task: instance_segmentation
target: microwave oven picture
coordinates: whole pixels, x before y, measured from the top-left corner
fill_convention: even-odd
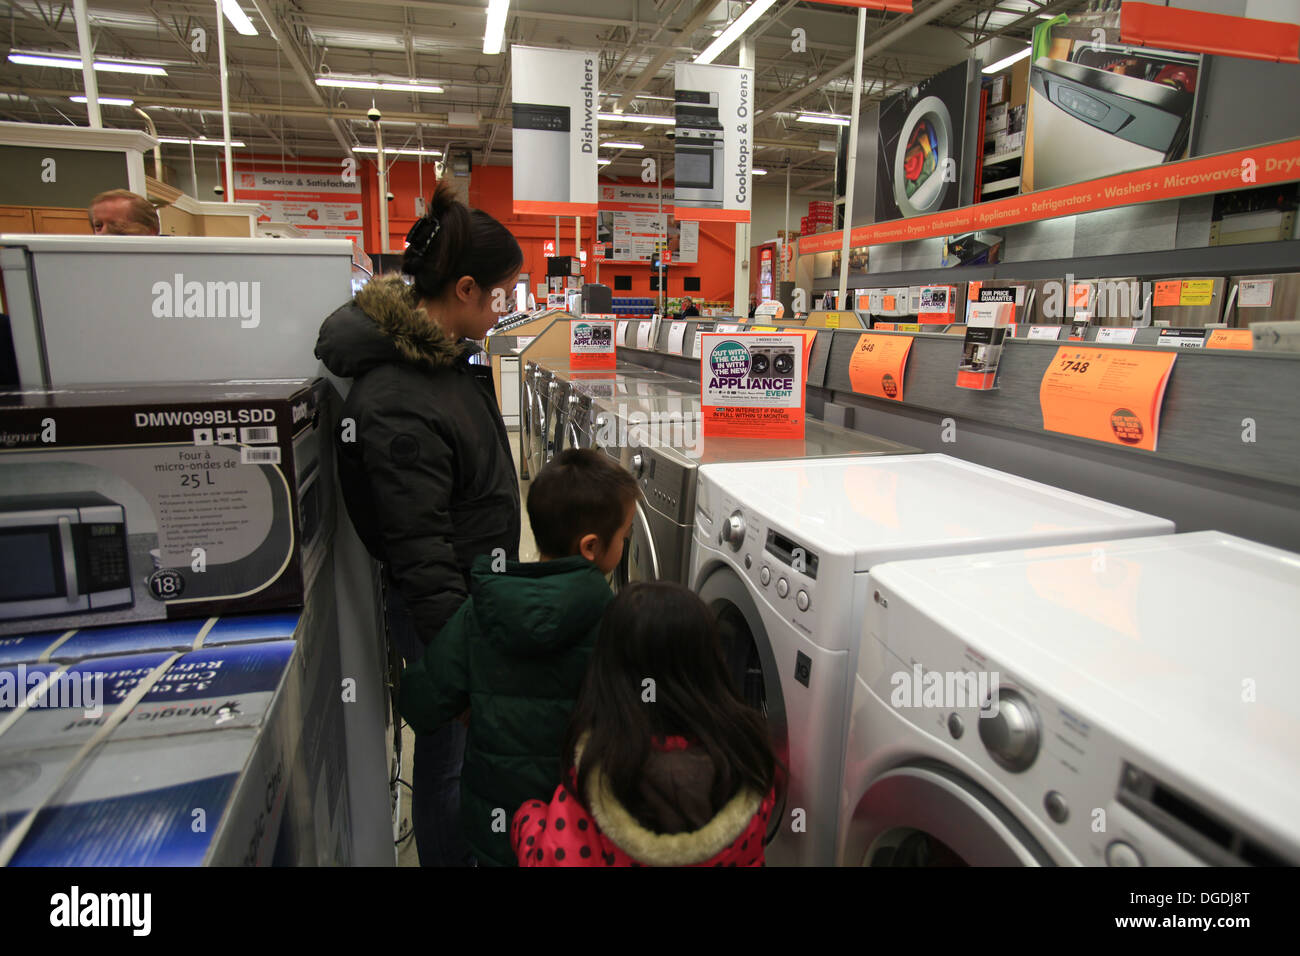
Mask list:
[[[17,620],[133,605],[125,512],[123,506],[95,492],[0,497],[0,620]]]

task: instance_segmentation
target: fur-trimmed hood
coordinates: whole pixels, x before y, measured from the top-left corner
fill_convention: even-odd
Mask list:
[[[378,365],[400,362],[434,368],[450,367],[480,349],[469,340],[455,341],[417,305],[415,290],[397,274],[373,277],[351,301],[338,309],[325,320],[320,330],[315,354],[333,374],[347,378],[356,378]]]

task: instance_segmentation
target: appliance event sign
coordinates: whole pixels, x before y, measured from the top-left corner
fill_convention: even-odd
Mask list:
[[[781,334],[706,332],[701,334],[701,371],[703,430],[704,436],[791,439],[804,437],[805,389],[804,335],[798,334]]]

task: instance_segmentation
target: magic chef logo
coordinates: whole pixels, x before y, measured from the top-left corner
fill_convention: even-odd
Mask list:
[[[260,281],[187,281],[182,273],[176,273],[172,280],[155,282],[150,290],[153,296],[152,313],[154,317],[163,319],[190,318],[209,319],[240,318],[242,328],[249,329],[260,326]]]

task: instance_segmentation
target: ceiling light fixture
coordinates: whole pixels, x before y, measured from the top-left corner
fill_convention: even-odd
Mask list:
[[[225,141],[203,138],[194,139],[169,137],[159,137],[158,142],[165,144],[203,146],[225,147]],[[234,140],[229,143],[232,148],[244,148],[246,144],[242,141]]]
[[[330,74],[316,77],[315,84],[322,87],[392,92],[441,94],[445,89],[432,81],[422,80],[406,80],[398,78],[340,76],[335,74]]]
[[[765,169],[756,168],[752,169],[752,176],[762,176],[767,174],[769,172]]]
[[[503,51],[505,35],[506,21],[509,5],[509,0],[489,0],[483,46],[483,53],[487,55],[497,55]]]
[[[798,122],[821,125],[840,126],[846,127],[851,125],[850,117],[829,113],[820,113],[801,111],[795,116]]]
[[[106,105],[130,107],[134,105],[134,99],[125,98],[102,96],[97,98],[97,102],[101,105]],[[73,102],[87,104],[87,97],[84,95],[70,96],[69,99]]]
[[[1032,46],[1027,46],[1022,50],[983,68],[982,73],[989,74],[997,73],[1011,66],[1030,55],[1032,51]]]
[[[600,112],[596,115],[601,121],[632,123],[638,123],[654,125],[673,126],[676,122],[673,117],[627,113]]]
[[[222,0],[222,8],[226,18],[240,35],[253,36],[258,35],[255,27],[239,5],[237,0]]]
[[[613,160],[606,158],[600,158],[596,161],[598,166],[605,166],[611,164]]]
[[[645,148],[644,144],[635,142],[625,141],[607,141],[600,144],[601,148],[633,149],[638,150]]]
[[[437,157],[443,156],[442,151],[413,148],[385,148],[384,155],[411,155]],[[367,146],[353,146],[352,151],[357,153],[378,154],[378,148]]]
[[[700,54],[693,61],[699,64],[710,64],[720,55],[756,21],[774,5],[777,0],[755,0]]]
[[[60,54],[11,52],[8,56],[8,61],[22,65],[40,66],[82,70],[82,62],[80,58]],[[93,66],[96,71],[157,76],[167,76],[166,70],[157,64],[125,60],[95,60]]]

